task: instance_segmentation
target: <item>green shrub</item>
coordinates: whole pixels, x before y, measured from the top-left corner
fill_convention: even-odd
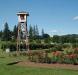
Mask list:
[[[52,52],[52,63],[62,63],[63,59],[62,61],[63,53],[60,51],[55,51],[57,52]]]
[[[71,44],[69,43],[64,43],[63,45],[62,43],[62,48],[70,48],[71,46]]]
[[[74,48],[78,48],[78,43],[73,43],[72,46]]]
[[[16,44],[14,43],[8,42],[6,43],[5,41],[3,44],[2,42],[1,49],[3,49],[5,51],[6,48],[9,48],[11,52],[12,51],[15,51],[16,49]]]
[[[62,49],[62,45],[56,45],[53,47],[49,49],[53,52],[56,51],[64,51]]]
[[[33,62],[44,63],[51,63],[51,59],[48,57],[48,53],[47,53],[43,51],[40,51],[36,52],[29,52],[28,55],[28,59]]]
[[[67,54],[63,56],[63,62],[67,64],[78,64],[78,55],[76,54]]]
[[[31,51],[32,50],[43,49],[49,49],[53,47],[54,47],[54,45],[48,44],[30,44],[29,46]]]
[[[75,54],[78,54],[78,48],[75,48],[74,51]]]

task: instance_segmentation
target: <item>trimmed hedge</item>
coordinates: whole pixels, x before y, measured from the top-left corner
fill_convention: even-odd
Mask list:
[[[29,49],[32,50],[45,49],[49,49],[55,47],[55,45],[49,44],[29,44]],[[6,50],[4,49],[8,48],[12,51],[15,51],[16,49],[16,45],[17,47],[16,43],[10,43],[12,42],[8,43],[9,42],[5,43],[2,43],[1,48],[1,49]],[[21,50],[26,48],[26,47],[25,43],[23,46],[21,43],[20,48]]]
[[[54,45],[48,44],[31,44],[29,45],[30,49],[30,50],[34,50],[43,49],[49,49],[53,47],[54,47]]]
[[[16,51],[16,43],[6,42],[8,43],[2,43],[1,45],[1,49],[3,49],[5,51],[6,48],[8,48],[12,51]]]

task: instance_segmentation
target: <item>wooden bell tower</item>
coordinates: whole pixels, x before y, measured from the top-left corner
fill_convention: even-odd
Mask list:
[[[27,24],[27,18],[29,15],[29,13],[25,12],[19,12],[17,13],[18,19],[18,27],[17,40],[17,51],[28,51],[29,49],[28,35]]]

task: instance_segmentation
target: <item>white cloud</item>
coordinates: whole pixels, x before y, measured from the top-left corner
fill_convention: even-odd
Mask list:
[[[57,35],[58,31],[59,30],[57,30],[53,29],[55,30],[50,30],[49,33],[50,36],[53,37],[53,35]]]
[[[76,16],[72,19],[74,20],[78,20],[78,16]]]
[[[51,30],[52,33],[57,33],[59,31],[55,30]]]

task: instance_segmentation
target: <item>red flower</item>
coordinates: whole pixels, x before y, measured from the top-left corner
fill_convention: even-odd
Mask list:
[[[61,54],[61,52],[59,51],[55,51],[57,52],[52,52],[52,55],[55,56],[60,56]]]
[[[68,58],[73,59],[77,58],[77,54],[72,54],[68,55]]]

